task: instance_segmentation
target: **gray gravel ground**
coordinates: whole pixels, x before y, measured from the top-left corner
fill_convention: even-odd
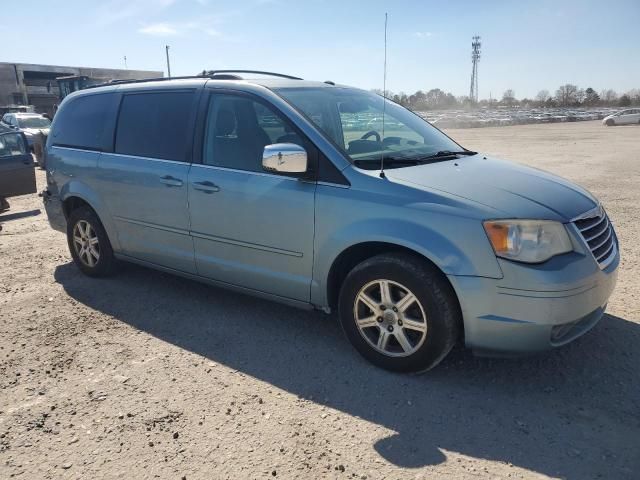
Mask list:
[[[36,195],[13,199],[11,211],[0,216],[4,229],[0,235],[0,478],[167,478],[171,479],[254,478],[571,478],[631,479],[640,477],[640,262],[638,207],[640,203],[640,126],[605,128],[598,122],[575,123],[448,131],[462,145],[558,173],[586,186],[604,202],[620,237],[623,257],[618,285],[604,319],[587,335],[565,348],[540,356],[515,360],[482,359],[458,348],[435,370],[423,376],[403,376],[378,370],[361,359],[343,338],[335,318],[285,307],[126,264],[113,278],[98,280],[83,277],[71,263],[64,237],[48,228],[44,214],[30,211],[42,208]]]

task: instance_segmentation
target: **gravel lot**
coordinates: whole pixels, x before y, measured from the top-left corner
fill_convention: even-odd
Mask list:
[[[589,334],[563,349],[540,356],[515,360],[482,359],[458,348],[435,370],[423,376],[402,376],[379,370],[364,362],[344,339],[335,318],[285,307],[126,264],[112,279],[96,280],[82,276],[71,263],[64,236],[49,229],[37,195],[12,199],[12,209],[0,217],[4,227],[0,237],[0,478],[167,478],[171,479],[254,478],[527,478],[616,479],[640,477],[640,258],[638,210],[640,203],[640,126],[605,128],[598,122],[574,123],[447,131],[465,146],[558,173],[585,186],[603,201],[618,231],[623,257],[618,285],[604,319]],[[38,170],[40,189],[44,186],[44,174]]]

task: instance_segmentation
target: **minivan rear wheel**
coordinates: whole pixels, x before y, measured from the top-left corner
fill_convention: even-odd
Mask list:
[[[67,222],[67,237],[69,249],[75,264],[82,272],[89,276],[97,277],[109,275],[114,269],[116,263],[111,245],[105,230],[96,213],[90,207],[84,206],[72,211]]]
[[[613,119],[609,119],[606,121],[606,125],[609,126],[613,126],[615,123]]]
[[[427,262],[413,256],[401,253],[378,255],[362,262],[349,273],[343,284],[339,299],[340,320],[346,335],[360,354],[376,365],[389,370],[403,372],[415,372],[429,370],[439,363],[449,352],[454,345],[460,332],[461,318],[460,308],[453,289],[441,272]]]

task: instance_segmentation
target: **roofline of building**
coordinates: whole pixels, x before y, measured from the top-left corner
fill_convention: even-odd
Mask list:
[[[138,72],[152,73],[156,74],[159,73],[164,77],[164,70],[147,70],[114,68],[106,67],[77,66],[65,65],[40,64],[34,63],[10,62],[0,62],[0,65],[13,65],[21,67],[40,67],[62,69],[93,70],[109,70],[114,71],[129,72],[133,71]]]

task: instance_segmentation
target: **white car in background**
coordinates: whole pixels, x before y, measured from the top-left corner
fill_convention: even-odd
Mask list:
[[[602,121],[603,124],[607,126],[621,125],[636,124],[640,124],[640,108],[635,108],[631,109],[627,109],[605,117]]]
[[[21,130],[25,135],[28,141],[29,148],[33,150],[34,140],[35,136],[41,133],[48,137],[51,124],[51,121],[47,118],[40,114],[34,113],[25,113],[18,112],[14,113],[6,113],[2,118],[3,123],[16,130]]]

